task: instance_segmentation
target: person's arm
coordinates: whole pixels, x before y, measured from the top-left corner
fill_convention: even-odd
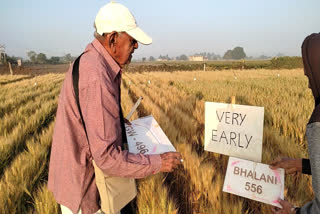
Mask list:
[[[302,172],[302,159],[289,158],[285,157],[279,158],[281,157],[277,158],[271,162],[269,167],[272,169],[282,168],[284,169],[286,174],[293,174],[297,172]]]
[[[297,159],[284,157],[280,158],[280,157],[271,162],[270,164],[270,168],[272,169],[283,168],[285,169],[286,174],[293,174],[297,172],[304,173],[302,174],[307,174],[311,175],[310,159]]]
[[[164,154],[162,159],[160,155],[146,155],[138,154],[138,155],[130,153],[126,150],[122,150],[121,147],[114,144],[121,135],[121,130],[119,114],[119,106],[112,90],[111,85],[108,88],[108,84],[102,84],[98,79],[89,83],[80,94],[83,93],[83,102],[81,103],[82,107],[83,115],[86,125],[89,141],[90,149],[94,160],[98,167],[108,176],[116,176],[138,178],[142,178],[160,171],[172,171],[179,163],[180,153]]]
[[[320,213],[320,171],[319,167],[320,161],[320,125],[319,121],[314,123],[308,124],[306,132],[309,156],[310,160],[309,164],[310,163],[312,174],[312,186],[315,197],[312,201],[301,207],[301,214],[307,214],[305,213],[311,214],[316,213]]]
[[[314,200],[311,201],[295,211],[298,214],[311,214],[320,213],[320,172],[319,168],[320,160],[320,122],[315,122],[317,123],[308,124],[306,133],[307,137],[308,149],[310,160],[306,160],[296,161],[300,159],[279,158],[272,162],[270,168],[277,168],[281,167],[291,169],[300,169],[300,167],[296,167],[301,164],[301,171],[302,171],[304,164],[305,166],[304,172],[312,171],[312,183],[313,191],[315,196]],[[274,208],[273,211],[274,214],[281,213],[286,213],[292,205],[288,202],[284,202],[288,205],[281,209]],[[290,170],[293,171],[299,171],[297,170]],[[310,167],[310,170],[307,168]]]

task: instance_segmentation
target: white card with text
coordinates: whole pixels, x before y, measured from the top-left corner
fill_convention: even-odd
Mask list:
[[[284,169],[280,168],[275,170],[270,169],[269,165],[250,161],[232,157],[229,157],[229,160],[227,170],[223,187],[223,191],[261,202],[282,208],[281,207],[277,200],[280,199],[284,200]]]
[[[129,150],[130,153],[139,154],[161,154],[167,152],[175,152],[175,149],[159,125],[155,119],[151,115],[149,116],[143,117],[133,121],[131,121],[131,125],[125,124],[127,138]]]
[[[206,102],[205,105],[205,140],[204,145],[205,150],[243,159],[251,160],[257,162],[261,162],[262,152],[263,127],[264,117],[264,108],[262,107],[220,103]]]

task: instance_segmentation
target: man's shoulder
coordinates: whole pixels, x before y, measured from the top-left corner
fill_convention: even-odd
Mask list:
[[[108,73],[110,67],[105,59],[102,55],[97,52],[93,50],[86,50],[81,57],[79,68],[80,72],[84,77],[85,75],[87,80],[92,81],[101,80],[101,77]]]
[[[87,66],[95,67],[100,68],[107,69],[108,65],[108,63],[104,57],[98,52],[93,49],[86,49],[81,57],[81,63],[86,65]]]

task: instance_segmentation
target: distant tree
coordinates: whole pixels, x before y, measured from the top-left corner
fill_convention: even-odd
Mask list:
[[[64,63],[68,63],[73,61],[74,60],[74,56],[73,58],[69,52],[68,54],[67,54],[64,56],[63,56],[61,61]]]
[[[226,50],[228,51],[224,54],[223,59],[229,60],[232,59],[232,50]]]
[[[160,55],[159,58],[160,59],[166,60],[170,60],[170,57],[168,55],[168,54],[165,56]]]
[[[150,56],[149,59],[149,61],[155,61],[155,58],[152,56]]]
[[[27,55],[32,63],[36,63],[36,60],[37,56],[36,52],[32,51],[28,51],[27,54]]]
[[[188,59],[188,57],[184,54],[183,54],[178,57],[176,58],[179,60],[187,61]]]
[[[47,58],[45,54],[43,53],[39,53],[36,58],[36,62],[40,64],[44,64],[47,63]]]
[[[246,58],[246,55],[243,48],[241,47],[236,47],[232,50],[226,50],[228,51],[224,54],[223,59],[228,59],[226,60],[233,59],[237,60]]]
[[[18,59],[22,59],[21,58],[13,56],[10,56],[6,54],[6,58],[5,56],[7,62],[10,62],[12,64],[17,64]]]
[[[41,53],[37,54],[37,53],[33,51],[30,51],[26,53],[29,58],[31,63],[39,64],[43,64],[47,63],[52,64],[58,64],[67,63],[71,62],[75,60],[75,57],[72,57],[71,54],[67,54],[61,57],[56,56],[52,56],[52,57],[48,59],[46,55],[47,54]]]
[[[3,64],[7,64],[7,54],[3,54],[5,55],[1,55],[0,58],[0,62]]]
[[[48,61],[49,64],[59,64],[60,62],[60,57],[54,56],[52,56]]]
[[[142,60],[142,62],[145,62],[146,61],[146,57],[143,57]]]
[[[261,55],[257,58],[260,59],[270,59],[271,57],[263,55]]]
[[[237,59],[235,60],[243,59],[247,56],[246,55],[243,48],[241,47],[237,47],[233,49],[232,52],[232,59]]]

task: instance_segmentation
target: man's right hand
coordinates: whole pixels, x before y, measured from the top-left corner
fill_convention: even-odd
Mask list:
[[[181,164],[182,164],[181,154],[177,152],[169,152],[161,154],[160,153],[161,161],[161,167],[160,171],[163,172],[171,172],[175,169]]]
[[[270,163],[270,167],[271,169],[284,168],[286,174],[293,174],[297,172],[302,172],[302,159],[286,158],[285,157],[281,158],[280,157],[274,160]]]

